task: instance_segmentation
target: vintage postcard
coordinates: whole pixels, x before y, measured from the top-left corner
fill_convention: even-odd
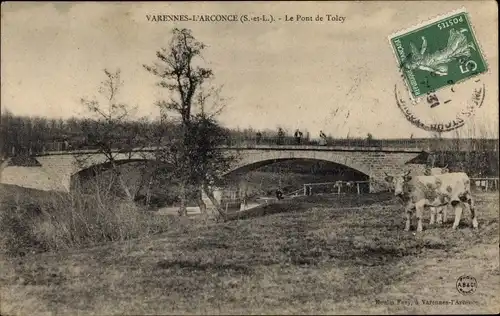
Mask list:
[[[117,2],[3,2],[1,6],[0,203],[0,315],[76,315],[349,314],[496,314],[500,313],[499,222],[499,142],[498,3],[491,1],[298,1],[239,2],[235,1]]]

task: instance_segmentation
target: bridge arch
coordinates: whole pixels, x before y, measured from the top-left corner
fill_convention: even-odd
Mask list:
[[[294,160],[311,160],[328,162],[354,170],[367,176],[371,175],[370,164],[363,163],[363,160],[356,157],[349,157],[349,153],[342,153],[327,151],[320,151],[316,152],[296,150],[296,151],[281,152],[279,151],[258,151],[247,153],[235,162],[225,174],[230,174],[248,171],[279,161]]]
[[[111,169],[111,162],[106,161],[104,162],[99,162],[95,164],[91,164],[83,167],[83,168],[76,170],[70,175],[70,190],[73,190],[76,186],[81,184],[90,179],[95,177],[99,172],[103,172],[107,171]],[[145,158],[131,158],[129,159],[118,159],[114,161],[115,165],[121,166],[133,163],[142,163],[142,166],[147,167],[160,164],[156,160]]]
[[[225,173],[224,176],[227,177],[244,174],[275,163],[286,162],[322,162],[330,164],[333,166],[338,166],[340,170],[350,172],[356,174],[357,178],[361,178],[364,180],[369,180],[369,175],[362,171],[349,166],[328,160],[313,158],[280,158],[278,159],[272,159],[262,160],[247,164],[234,167]]]

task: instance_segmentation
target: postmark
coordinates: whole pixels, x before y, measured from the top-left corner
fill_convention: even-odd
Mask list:
[[[458,292],[464,295],[469,295],[474,293],[477,289],[477,281],[474,277],[467,275],[462,275],[457,279],[456,283],[456,287]]]
[[[389,41],[397,62],[402,79],[400,83],[396,84],[395,91],[397,105],[408,120],[414,125],[425,130],[439,132],[447,132],[463,126],[468,118],[472,116],[477,108],[481,107],[484,100],[486,88],[480,79],[488,70],[488,66],[479,45],[467,12],[463,8],[393,34],[389,36]],[[402,92],[406,88],[407,96]]]
[[[457,87],[452,87],[446,91],[441,91],[434,93],[429,93],[426,98],[417,103],[413,102],[410,98],[406,97],[403,84],[396,84],[394,92],[397,106],[408,121],[415,126],[424,130],[432,132],[448,132],[462,127],[475,113],[482,105],[484,101],[486,90],[485,85],[478,79],[471,82],[462,83]]]

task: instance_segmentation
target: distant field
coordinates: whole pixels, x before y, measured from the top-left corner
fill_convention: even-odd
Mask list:
[[[278,314],[327,313],[331,314],[444,313],[498,313],[500,304],[498,293],[500,281],[498,250],[499,235],[498,193],[476,194],[480,228],[476,233],[469,228],[469,214],[464,214],[463,222],[456,231],[451,231],[451,218],[445,228],[429,227],[427,217],[424,223],[424,232],[416,235],[405,232],[401,207],[395,204],[390,195],[367,195],[361,200],[357,196],[301,198],[249,212],[245,219],[206,225],[194,219],[172,225],[170,232],[150,238],[55,254],[30,255],[18,260],[1,259],[1,314],[31,315],[52,312],[59,315],[90,314],[100,315],[121,314]],[[474,276],[478,283],[477,293],[467,296],[459,294],[455,287],[456,279],[463,274]],[[426,305],[423,300],[466,300],[470,305]]]

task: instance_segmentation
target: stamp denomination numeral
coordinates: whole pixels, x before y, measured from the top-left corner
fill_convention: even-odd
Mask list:
[[[468,60],[468,61],[464,63],[459,65],[459,68],[462,74],[468,73],[470,71],[474,71],[476,70],[478,66],[476,62],[472,60]]]

